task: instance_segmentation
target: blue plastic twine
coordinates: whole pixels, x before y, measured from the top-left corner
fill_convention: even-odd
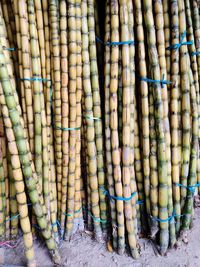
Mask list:
[[[181,35],[180,42],[181,43],[174,44],[166,48],[167,50],[178,49],[183,45],[192,45],[193,43],[193,41],[189,41],[183,42],[183,41],[186,36],[186,31]]]
[[[162,88],[163,88],[165,84],[168,85],[172,83],[173,82],[164,79],[164,75],[163,74],[163,79],[161,80],[156,80],[144,77],[140,77],[141,82],[142,81],[145,81],[151,83],[160,83]]]
[[[150,218],[155,221],[160,222],[168,222],[172,221],[175,217],[182,217],[188,215],[192,215],[190,214],[182,214],[178,215],[174,212],[173,211],[172,215],[165,219],[161,219],[156,217],[154,217],[150,215]]]
[[[15,49],[17,48],[13,48],[11,47],[12,48],[4,47],[3,47],[4,50],[13,51],[17,50]]]
[[[177,186],[183,187],[189,190],[194,194],[195,192],[195,188],[200,187],[200,183],[199,183],[192,185],[186,186],[182,184],[178,183],[174,184]]]
[[[200,55],[200,51],[195,51],[197,52],[192,52],[191,54],[192,56],[196,55]]]
[[[38,77],[32,77],[30,78],[22,78],[19,80],[26,81],[41,81],[45,82],[52,81],[49,79]]]
[[[106,42],[104,43],[100,38],[96,36],[96,38],[97,42],[101,43],[103,45],[107,46],[122,45],[126,45],[127,43],[127,45],[131,44],[135,44],[134,40],[123,41],[119,42]]]

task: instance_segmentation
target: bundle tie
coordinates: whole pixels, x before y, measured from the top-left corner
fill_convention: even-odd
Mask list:
[[[109,221],[102,219],[101,219],[97,217],[96,217],[93,215],[92,214],[88,209],[87,207],[83,207],[83,210],[87,211],[88,215],[92,218],[94,222],[105,224]]]
[[[172,221],[175,217],[182,217],[188,215],[192,215],[190,214],[182,214],[178,215],[174,212],[173,211],[172,215],[165,219],[161,219],[156,217],[154,217],[150,215],[150,218],[155,221],[160,222],[168,222]]]
[[[87,119],[96,120],[100,121],[101,119],[102,118],[95,117],[88,115],[83,115],[83,117],[85,117]]]
[[[105,220],[98,218],[93,215],[92,214],[89,210],[88,213],[88,215],[92,218],[94,222],[106,224],[104,223],[107,223],[107,220]]]
[[[195,188],[200,187],[200,183],[199,183],[192,185],[186,186],[182,184],[178,183],[174,184],[177,186],[183,187],[187,189],[193,193],[194,195],[195,191]]]
[[[192,56],[196,55],[200,55],[200,51],[195,51],[197,52],[192,52],[191,54]]]
[[[97,43],[98,42],[102,44],[102,45],[109,46],[120,45],[124,45],[135,44],[135,41],[134,40],[130,40],[118,42],[103,42],[100,38],[96,36]]]
[[[15,51],[17,49],[13,47],[3,47],[4,50],[11,51]]]
[[[19,217],[20,215],[21,214],[16,214],[18,215],[15,215],[5,220],[5,222],[11,221]]]
[[[125,201],[130,201],[137,193],[138,192],[133,192],[130,197],[127,198],[121,197],[110,195],[110,193],[106,190],[105,190],[104,186],[101,186],[100,189],[104,191],[102,192],[110,199],[112,199],[124,201],[127,202]],[[143,204],[143,200],[139,200],[135,202],[137,203],[135,204]]]
[[[66,131],[80,130],[82,128],[80,127],[68,127],[70,128],[66,127],[60,127],[53,124],[54,129],[65,131]]]
[[[4,223],[10,221],[11,221],[18,218],[20,215],[19,213],[15,215],[5,220],[4,219]],[[33,205],[32,204],[32,203],[28,203],[27,206]],[[0,223],[1,223],[1,222],[0,221]]]
[[[20,80],[25,81],[40,81],[47,82],[52,80],[50,79],[38,77],[34,76],[36,77],[26,78],[20,78]]]
[[[174,44],[166,48],[168,50],[173,50],[174,48],[174,50],[178,49],[183,45],[192,45],[193,43],[193,41],[189,41],[183,42],[183,41],[186,36],[186,31],[181,35],[180,42],[181,43]]]
[[[71,213],[63,213],[65,216],[70,217],[74,215]],[[79,207],[81,208],[73,213],[76,214],[77,214],[81,212],[82,211],[82,207]]]
[[[163,74],[163,79],[161,80],[156,80],[144,77],[140,77],[141,82],[142,81],[145,81],[151,83],[160,83],[162,88],[165,86],[163,85],[168,85],[172,83],[173,82],[164,79],[164,75]]]

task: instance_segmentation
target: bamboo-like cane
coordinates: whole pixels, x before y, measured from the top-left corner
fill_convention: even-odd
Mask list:
[[[75,1],[71,0],[68,3],[68,23],[69,45],[69,126],[71,129],[69,133],[69,164],[68,187],[68,193],[67,200],[68,204],[67,209],[67,213],[71,215],[67,217],[67,236],[70,237],[72,233],[73,227],[74,218],[75,196],[75,190],[76,168],[76,115],[77,117],[76,111],[76,107],[77,103],[76,98],[77,84],[76,80],[77,76],[77,58],[76,60],[77,55],[76,30],[77,30],[76,21],[76,14]]]
[[[110,46],[106,46],[105,48],[104,65],[104,75],[105,79],[104,83],[105,97],[105,132],[106,164],[106,170],[108,185],[109,194],[111,195],[115,195],[115,191],[113,175],[112,161],[111,144],[111,140],[110,142],[111,137],[110,116],[110,71],[111,67],[110,60],[110,53],[111,49]],[[116,205],[115,200],[110,199],[109,202],[112,221],[112,226],[113,230],[112,233],[112,237],[113,245],[114,249],[117,249],[117,233],[116,228],[117,224],[116,213]],[[106,3],[106,9],[105,14],[106,12],[105,23],[106,28],[105,31],[105,37],[104,41],[105,43],[110,42],[111,19],[110,14],[110,4],[109,0]]]
[[[94,9],[94,5],[93,0],[88,0],[88,19],[89,41],[89,48],[90,60],[91,80],[93,100],[93,113],[95,120],[94,119],[95,133],[95,140],[97,152],[97,164],[98,180],[99,188],[100,208],[101,216],[102,222],[101,222],[103,231],[108,227],[106,226],[107,220],[107,205],[104,193],[102,189],[105,185],[104,161],[103,152],[103,141],[102,128],[101,107],[100,88],[99,84],[97,59],[96,42],[95,30]]]
[[[168,215],[172,217],[173,211],[172,186],[171,177],[171,140],[169,120],[169,105],[168,90],[167,85],[163,85],[162,91],[163,109],[163,120],[165,134],[166,146],[166,157],[167,165],[168,187]],[[159,61],[160,69],[160,77],[167,77],[167,64],[165,56],[165,38],[163,24],[164,26],[164,21],[163,6],[161,2],[159,1],[154,1],[155,23],[156,27],[157,41],[157,45]],[[170,244],[172,248],[173,247],[176,241],[175,230],[175,226],[174,221],[171,221],[169,225],[170,240]]]
[[[176,186],[177,183],[180,183],[180,166],[179,162],[178,139],[178,130],[179,126],[178,115],[179,110],[178,106],[179,88],[180,83],[179,68],[179,50],[171,50],[171,63],[172,61],[171,70],[171,83],[172,81],[170,99],[171,97],[170,108],[171,114],[170,118],[171,134],[171,145],[172,171],[173,192],[174,206],[174,210],[177,215],[176,222],[176,233],[178,233],[180,229],[180,217],[181,213],[180,202],[180,187]],[[172,30],[171,34],[172,38],[172,45],[179,43],[179,30],[178,7],[178,1],[171,1],[170,7],[172,15],[171,20]]]
[[[162,220],[166,220],[168,217],[167,207],[168,205],[168,187],[167,172],[166,151],[166,147],[164,129],[162,122],[164,113],[163,112],[163,106],[161,92],[161,87],[160,83],[155,83],[153,87],[153,97],[156,104],[155,113],[155,119],[156,127],[158,142],[158,153],[157,151],[158,159],[158,167],[159,189],[159,218]],[[154,25],[154,20],[152,10],[152,1],[143,0],[144,13],[144,17],[145,25],[147,29],[147,35],[149,60],[153,67],[152,72],[151,70],[153,79],[160,80],[160,70],[158,62],[158,56],[155,39],[156,40]],[[160,250],[161,254],[165,253],[168,247],[169,238],[168,225],[168,221],[160,221]]]
[[[61,194],[62,186],[62,134],[62,130],[61,101],[61,86],[60,79],[61,81],[60,72],[60,57],[59,32],[58,9],[58,4],[56,0],[51,0],[49,4],[50,12],[51,37],[52,59],[52,70],[53,76],[52,74],[53,95],[54,109],[53,120],[55,143],[55,151],[56,167],[57,189],[57,200],[58,214],[58,218],[60,218],[61,208],[61,200],[62,192]]]
[[[130,116],[130,96],[131,96],[130,92],[131,88],[130,67],[130,63],[129,58],[130,52],[129,45],[126,44],[122,46],[122,69],[123,95],[122,99],[123,103],[123,108],[122,113],[123,123],[122,132],[123,130],[122,142],[122,170],[123,192],[123,196],[127,198],[130,197],[131,193],[130,184],[131,180],[130,165],[130,152],[131,154],[130,145],[130,132],[131,130],[130,125],[131,121]],[[132,209],[131,205],[131,201],[126,201],[124,204],[124,211],[126,222],[126,226],[128,234],[128,240],[131,251],[132,257],[136,258],[140,255],[138,254],[136,236],[134,229]],[[129,36],[128,25],[129,21],[128,20],[128,8],[125,0],[119,0],[120,12],[121,34],[121,40],[122,42],[127,40],[127,36]]]
[[[66,1],[60,1],[60,35],[61,57],[61,86],[62,108],[62,126],[63,128],[67,128],[69,127],[68,122],[69,111],[68,96],[68,62],[67,58],[68,58],[67,35],[67,8]],[[61,229],[63,230],[65,226],[65,224],[66,214],[65,216],[66,211],[67,189],[68,167],[69,159],[69,131],[63,131],[62,134],[62,152],[63,156],[62,163],[62,188],[61,211]]]
[[[92,87],[90,79],[90,63],[88,47],[89,47],[88,27],[87,14],[87,1],[85,0],[81,2],[82,16],[82,51],[83,73],[83,87],[85,99],[85,112],[87,128],[86,133],[87,147],[88,169],[88,181],[90,188],[90,194],[91,208],[94,224],[94,231],[96,239],[101,240],[102,236],[102,229],[101,231],[99,200],[98,184],[97,169],[96,148],[95,141],[95,137],[94,120],[90,118],[94,118],[93,111]]]
[[[191,127],[190,120],[190,101],[189,88],[190,86],[188,76],[189,66],[190,60],[189,62],[188,50],[187,46],[181,46],[180,49],[180,70],[181,76],[180,76],[182,96],[181,103],[183,112],[182,117],[182,127],[183,131],[182,136],[182,145],[183,143],[182,151],[182,155],[181,178],[181,184],[187,186],[187,181],[189,173],[190,151],[190,131]],[[180,32],[181,36],[185,32],[186,28],[186,22],[184,2],[178,0],[179,16],[179,24]],[[183,209],[186,198],[187,192],[186,188],[182,187],[181,188],[181,206]]]

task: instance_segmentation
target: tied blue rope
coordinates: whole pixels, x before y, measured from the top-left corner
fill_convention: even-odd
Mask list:
[[[192,52],[191,54],[192,56],[196,55],[200,55],[200,51],[195,51],[197,52]]]
[[[52,81],[50,79],[38,77],[32,77],[30,78],[22,78],[19,80],[26,81],[41,81],[45,82]]]
[[[177,186],[183,187],[189,190],[194,194],[195,193],[195,189],[198,187],[200,187],[200,183],[199,183],[192,185],[186,186],[182,184],[178,183],[174,184]]]
[[[138,192],[133,192],[130,197],[127,198],[121,197],[110,195],[110,193],[106,190],[105,190],[104,186],[101,186],[100,189],[104,191],[102,192],[110,199],[112,199],[124,201],[130,201],[137,193]],[[139,200],[135,202],[137,203],[135,204],[143,204],[143,200]]]
[[[174,50],[178,49],[183,45],[192,45],[193,43],[193,41],[189,41],[183,42],[183,41],[186,36],[186,31],[181,35],[180,42],[181,43],[174,44],[166,48],[167,50],[171,50],[174,49]]]
[[[160,83],[162,88],[164,87],[164,84],[168,85],[172,83],[173,82],[164,79],[164,74],[162,80],[156,80],[144,77],[140,77],[141,82],[142,81],[145,81],[151,83]]]
[[[6,222],[11,221],[19,217],[21,215],[19,213],[3,221]],[[33,205],[32,204],[32,203],[28,203],[27,206]],[[1,222],[0,221],[0,223],[1,223]]]
[[[4,50],[13,51],[17,50],[16,49],[12,47],[8,48],[10,47],[3,47]]]
[[[192,215],[190,214],[182,214],[178,215],[174,212],[173,211],[172,215],[165,219],[161,219],[156,217],[154,217],[150,215],[150,218],[155,221],[160,222],[168,222],[172,221],[175,217],[182,217],[188,215]]]
[[[87,119],[96,120],[100,121],[101,119],[102,118],[95,117],[88,115],[83,115],[83,117],[85,117]]]
[[[102,44],[102,45],[109,46],[120,45],[124,45],[135,44],[134,40],[130,40],[118,42],[106,42],[104,43],[100,38],[96,36],[97,43],[98,42]]]

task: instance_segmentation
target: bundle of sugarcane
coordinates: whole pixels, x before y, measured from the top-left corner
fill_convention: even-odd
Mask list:
[[[161,254],[165,254],[169,246],[173,247],[181,236],[185,235],[191,224],[193,213],[194,194],[199,186],[199,137],[199,61],[199,14],[197,1],[156,1],[137,1],[113,0],[106,2],[104,68],[105,114],[105,135],[106,163],[108,182],[108,193],[113,230],[112,241],[113,246],[121,254],[124,250],[126,239],[133,256],[137,258],[137,234],[145,231],[152,238],[158,241]]]
[[[3,240],[7,232],[13,238],[18,234],[18,220],[23,231],[28,265],[34,266],[34,259],[32,233],[35,235],[38,229],[42,234],[55,262],[59,261],[56,244],[60,238],[67,239],[78,230],[83,230],[83,216],[87,226],[94,234],[96,240],[102,240],[102,233],[107,231],[108,226],[106,197],[104,193],[105,182],[100,90],[98,70],[95,25],[94,2],[89,0],[47,1],[19,0],[21,1],[3,1],[0,6],[0,24],[2,53],[1,58],[2,67],[0,76],[1,80],[1,154],[0,168],[1,174],[1,235]],[[13,98],[11,108],[7,102],[7,88],[12,91]],[[9,109],[14,110],[15,106],[17,111],[17,119],[12,117]],[[5,27],[12,17],[13,23]],[[6,146],[7,146],[10,154],[6,156]],[[18,162],[15,166],[15,157]],[[28,212],[27,205],[31,207]],[[17,38],[12,38],[15,33]],[[23,193],[23,198],[18,195]],[[83,155],[83,159],[81,163],[81,155]],[[19,174],[15,172],[16,167]]]

